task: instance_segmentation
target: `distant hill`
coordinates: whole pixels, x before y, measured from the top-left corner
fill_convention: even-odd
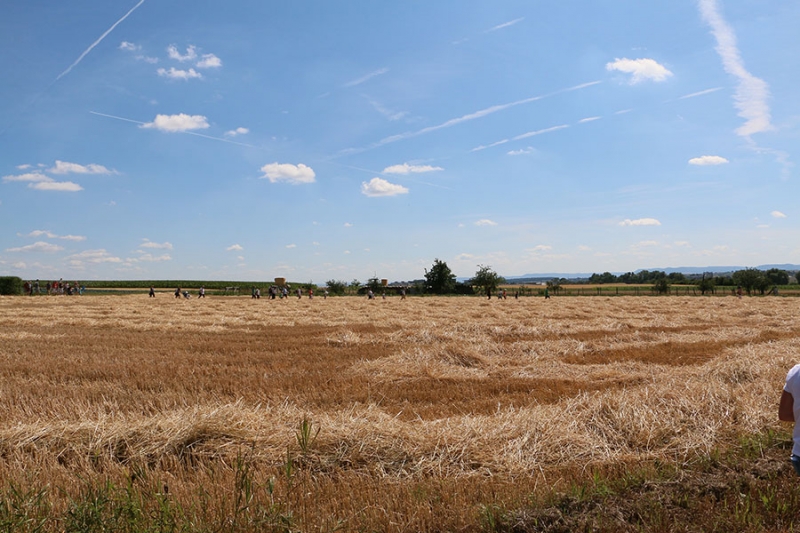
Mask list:
[[[766,264],[754,267],[736,266],[715,266],[693,267],[670,267],[648,268],[647,271],[663,271],[668,274],[672,273],[693,274],[702,274],[708,272],[715,274],[727,274],[748,268],[754,268],[764,271],[774,268],[791,272],[800,271],[800,265],[794,264]],[[547,281],[556,278],[564,278],[568,280],[586,280],[594,273],[600,274],[604,271],[598,271],[590,273],[531,273],[518,276],[504,276],[509,282],[518,283],[522,283],[526,282],[533,283]],[[624,272],[611,272],[613,275],[620,275],[626,273]],[[645,269],[638,269],[633,272],[639,272]]]

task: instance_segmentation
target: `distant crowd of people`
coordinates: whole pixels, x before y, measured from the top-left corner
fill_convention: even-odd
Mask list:
[[[38,278],[34,281],[24,281],[23,286],[24,294],[30,296],[43,294],[48,295],[82,295],[85,291],[85,286],[81,285],[76,281],[70,282],[64,282],[63,278],[57,281],[48,281],[43,285]]]

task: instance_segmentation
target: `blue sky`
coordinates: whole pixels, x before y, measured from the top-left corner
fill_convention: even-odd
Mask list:
[[[77,1],[10,0],[0,10],[0,225],[0,273],[30,278],[101,279],[212,279],[267,280],[280,276],[299,281],[379,277],[400,280],[420,278],[436,257],[446,262],[458,276],[472,276],[480,263],[508,276],[542,272],[611,272],[682,266],[800,263],[798,162],[800,142],[800,2],[752,0],[561,2],[441,0],[434,2],[303,2]]]

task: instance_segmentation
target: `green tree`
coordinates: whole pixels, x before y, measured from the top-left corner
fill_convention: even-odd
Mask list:
[[[468,281],[470,285],[479,289],[479,293],[485,293],[488,291],[496,291],[499,285],[506,281],[505,279],[492,270],[490,266],[486,265],[478,265],[478,270],[473,278]]]
[[[733,283],[741,287],[750,295],[753,290],[757,290],[764,291],[769,283],[762,271],[754,268],[749,268],[737,271],[732,274]]]
[[[23,293],[23,281],[21,278],[13,276],[5,276],[0,278],[0,294],[5,295],[18,295]]]
[[[708,278],[704,272],[702,279],[698,280],[696,284],[702,295],[704,295],[708,292],[714,293],[715,283],[715,279],[713,275],[708,276]]]
[[[445,262],[441,261],[437,257],[434,261],[430,271],[425,268],[426,291],[436,294],[449,294],[454,292],[456,284],[456,277]]]
[[[789,285],[789,275],[786,271],[779,269],[775,268],[771,268],[764,273],[765,277],[768,279],[771,284],[776,285]]]
[[[662,277],[655,280],[653,284],[653,290],[658,294],[668,294],[670,289],[670,280],[666,277]]]
[[[553,278],[555,279],[550,280],[546,282],[546,286],[552,293],[557,295],[558,293],[561,289],[561,284],[559,279]]]
[[[345,281],[332,279],[326,282],[326,286],[331,294],[336,295],[341,295],[345,294],[348,283]]]

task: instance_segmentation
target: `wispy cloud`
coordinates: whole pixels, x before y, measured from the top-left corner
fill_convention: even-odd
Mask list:
[[[226,251],[243,251],[244,249],[241,245],[237,244],[234,244],[226,248]]]
[[[187,70],[177,69],[173,66],[168,69],[162,68],[157,69],[157,74],[162,77],[166,77],[172,79],[188,80],[191,79],[201,79],[203,75],[191,68]]]
[[[56,181],[40,181],[42,182],[31,183],[27,186],[30,188],[43,191],[73,192],[77,192],[83,190],[83,187],[71,181],[60,182]]]
[[[5,182],[36,182],[53,181],[51,178],[40,172],[36,171],[34,172],[27,173],[16,175],[9,175],[3,176],[2,181]]]
[[[164,249],[173,250],[173,245],[169,242],[159,243],[151,241],[148,239],[143,239],[143,242],[139,246],[140,248],[155,249]]]
[[[484,31],[484,33],[488,33],[492,32],[509,27],[518,23],[525,19],[521,17],[495,26]]]
[[[391,183],[388,181],[378,177],[374,177],[368,182],[362,182],[361,191],[363,195],[370,197],[379,197],[392,196],[409,193],[409,189],[401,185]]]
[[[668,69],[654,60],[649,58],[632,59],[624,58],[618,58],[606,64],[606,69],[610,71],[617,71],[631,75],[630,84],[637,84],[648,80],[657,82],[661,82],[674,75]]]
[[[361,84],[377,76],[379,76],[389,72],[389,68],[381,68],[349,82],[345,83],[342,87],[353,87]]]
[[[587,117],[579,120],[578,123],[581,124],[595,121],[599,120],[603,117],[598,116],[594,116],[592,117]]]
[[[772,130],[770,110],[767,101],[769,97],[769,87],[765,81],[752,75],[746,68],[737,45],[735,33],[723,17],[716,0],[699,0],[700,13],[705,22],[711,27],[711,32],[717,41],[716,50],[722,60],[724,71],[738,79],[738,85],[734,96],[735,106],[739,116],[745,119],[745,124],[735,130],[738,135],[748,138],[753,134]]]
[[[516,150],[512,150],[508,152],[507,151],[507,155],[513,156],[529,154],[535,152],[535,149],[532,147],[527,147],[522,149]]]
[[[480,219],[474,223],[474,225],[479,226],[496,226],[499,224],[498,223],[490,219]]]
[[[74,67],[78,65],[87,54],[95,47],[122,22],[139,7],[143,4],[145,0],[141,0],[122,17],[118,20],[81,54],[67,69],[57,76],[55,82],[59,80],[71,71]]]
[[[36,252],[53,253],[58,252],[65,249],[61,246],[52,244],[46,242],[40,241],[35,243],[28,245],[20,247],[9,248],[4,251],[9,252]]]
[[[78,242],[87,240],[85,236],[69,235],[58,235],[50,231],[46,230],[34,230],[25,236],[34,238],[43,236],[48,238],[55,239],[59,239]]]
[[[660,226],[661,222],[656,219],[652,218],[641,218],[632,220],[630,219],[625,219],[618,224],[621,226]]]
[[[718,91],[722,89],[722,87],[713,88],[704,90],[692,93],[679,97],[678,99],[687,99],[713,93]]]
[[[47,170],[51,173],[56,174],[65,174],[69,173],[84,174],[112,174],[116,172],[111,170],[102,165],[94,164],[84,165],[56,160],[55,165]]]
[[[787,218],[787,215],[786,215],[780,211],[775,210],[777,211],[771,211],[771,216],[775,218]]]
[[[439,171],[445,170],[441,167],[428,165],[409,165],[407,162],[402,164],[385,167],[382,173],[389,174],[396,174],[423,173]]]

